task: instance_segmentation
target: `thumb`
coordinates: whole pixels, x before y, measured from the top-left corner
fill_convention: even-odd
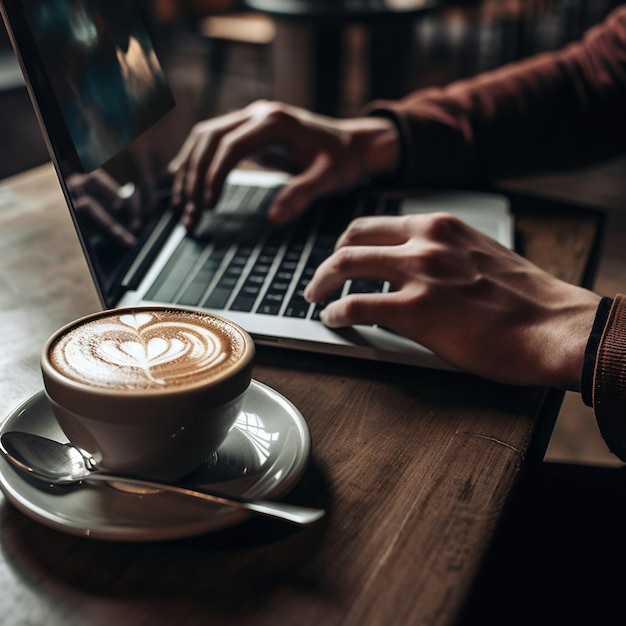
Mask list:
[[[292,177],[290,181],[284,186],[276,196],[268,212],[268,219],[277,224],[287,223],[301,213],[315,201],[324,195],[337,191],[339,187],[332,173],[332,159],[326,153],[320,153],[303,172]]]

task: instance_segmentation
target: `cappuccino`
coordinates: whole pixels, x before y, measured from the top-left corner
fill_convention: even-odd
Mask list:
[[[60,329],[49,338],[42,351],[41,363],[44,385],[53,413],[70,442],[90,454],[101,468],[114,472],[164,480],[175,480],[184,476],[211,457],[228,435],[237,418],[252,377],[254,344],[249,334],[236,324],[222,317],[182,307],[148,306],[104,311],[84,317]]]
[[[246,340],[242,332],[232,324],[220,318],[190,311],[165,309],[131,312],[110,312],[76,325],[60,336],[50,347],[50,362],[59,373],[77,382],[98,387],[125,390],[164,389],[169,387],[188,386],[227,376],[245,354]]]

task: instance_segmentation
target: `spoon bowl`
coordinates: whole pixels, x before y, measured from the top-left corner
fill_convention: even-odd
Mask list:
[[[152,491],[167,491],[218,504],[246,510],[301,525],[308,525],[320,519],[325,514],[324,510],[285,503],[246,499],[197,488],[193,488],[177,483],[162,483],[129,476],[114,475],[98,468],[91,457],[68,443],[63,443],[30,433],[18,431],[10,431],[3,434],[0,440],[0,451],[14,467],[32,477],[52,485],[78,485],[83,482],[103,482],[128,487],[130,491],[138,491],[145,493]]]

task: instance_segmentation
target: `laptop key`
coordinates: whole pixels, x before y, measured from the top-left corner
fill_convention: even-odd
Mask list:
[[[206,290],[206,284],[202,284],[198,282],[192,282],[182,295],[177,301],[179,304],[191,306],[196,306],[201,300]]]
[[[223,309],[226,305],[231,293],[232,289],[216,288],[211,293],[208,297],[203,304],[204,307],[211,308],[218,308]]]
[[[146,295],[147,299],[156,301],[169,302],[173,301],[183,282],[188,277],[189,273],[198,260],[204,248],[192,239],[183,239],[178,246],[166,264],[158,278],[151,286]]]
[[[311,305],[302,298],[296,296],[291,299],[286,308],[284,315],[286,317],[299,318],[306,319],[310,306]]]
[[[257,308],[257,313],[265,315],[276,316],[278,315],[280,308],[280,303],[272,305],[264,303]]]
[[[242,295],[238,295],[228,309],[230,310],[242,312],[249,312],[251,311],[256,300],[255,296]]]
[[[260,285],[251,283],[245,283],[239,291],[233,302],[230,306],[229,309],[237,311],[243,311],[247,312],[251,311],[261,289]]]

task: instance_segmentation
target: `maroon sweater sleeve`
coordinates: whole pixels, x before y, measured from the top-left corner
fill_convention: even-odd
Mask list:
[[[402,130],[404,154],[401,182],[410,185],[434,184],[438,185],[457,184],[491,178],[585,165],[626,151],[626,5],[611,12],[602,24],[592,28],[582,40],[554,53],[546,53],[440,88],[422,89],[399,101],[376,101],[368,109],[383,111],[394,117]]]
[[[593,369],[592,392],[592,404],[600,431],[610,450],[622,460],[626,462],[626,301],[626,296],[618,294],[615,298],[609,312],[608,319],[602,332]]]

